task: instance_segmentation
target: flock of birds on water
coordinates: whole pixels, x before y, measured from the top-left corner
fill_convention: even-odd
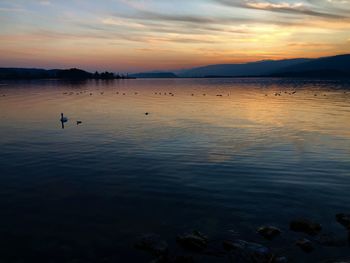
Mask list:
[[[295,90],[291,91],[281,91],[273,93],[272,96],[276,96],[277,97],[282,96],[282,94],[289,95],[294,95],[298,92]],[[74,95],[79,95],[87,93],[89,93],[89,97],[95,95],[91,92],[85,91],[81,91],[79,92],[64,92],[63,95],[68,95],[70,96],[76,94]],[[162,95],[166,96],[168,95],[174,97],[175,95],[174,93],[170,92],[154,92],[154,95]],[[68,117],[64,116],[63,112],[61,115],[60,121],[62,124],[62,128],[64,128],[64,123],[68,123]],[[129,95],[125,92],[122,92],[116,91],[115,94],[124,96]],[[81,125],[83,122],[81,120],[77,120],[75,125]],[[214,96],[219,97],[224,97],[226,94],[217,94]],[[105,94],[103,90],[97,94],[103,95]],[[145,111],[144,115],[148,116],[150,113]],[[133,92],[133,95],[139,95],[139,93],[137,92]],[[190,96],[194,97],[196,95],[192,92]],[[207,96],[206,92],[201,94],[203,96]],[[6,94],[2,94],[1,97],[6,97]],[[319,96],[315,92],[314,97]],[[228,96],[232,95],[229,93],[227,93],[227,96]],[[265,97],[269,96],[269,94],[265,94]],[[344,95],[348,92],[344,91]],[[323,96],[328,96],[325,94],[323,94]]]
[[[277,96],[282,96],[283,93],[287,95],[293,95],[297,93],[297,91],[296,90],[288,92],[289,91],[282,91],[276,92],[272,95]],[[174,97],[175,95],[174,93],[170,92],[154,92],[154,95],[162,95],[166,96],[168,95]],[[80,92],[64,92],[63,95],[68,95],[70,96],[75,94],[76,95],[87,93],[87,91],[82,91]],[[115,94],[124,96],[128,95],[127,93],[123,92],[116,92]],[[226,95],[224,94],[217,94],[214,96],[219,97],[223,97]],[[104,91],[100,92],[97,94],[104,95]],[[139,95],[139,93],[138,92],[134,92],[133,95]],[[88,94],[91,96],[95,95],[91,92]],[[201,95],[203,96],[207,96],[206,92]],[[195,96],[195,94],[191,92],[191,96]],[[315,93],[314,96],[318,96],[319,95]],[[265,94],[266,97],[270,95],[269,94]],[[229,96],[232,94],[228,93],[227,96]],[[323,96],[328,96],[325,94],[323,94]],[[345,94],[346,94],[345,90],[344,93]]]
[[[295,90],[291,91],[287,91],[281,92],[283,91],[276,92],[271,95],[275,96],[282,96],[282,94],[289,95],[294,95],[298,92]],[[88,91],[81,91],[79,92],[64,92],[63,95],[68,95],[70,96],[75,94],[76,95],[85,94],[83,93],[88,93]],[[168,95],[174,97],[175,95],[174,93],[170,92],[154,92],[154,95],[162,95],[166,96]],[[68,118],[63,115],[65,114],[61,113],[61,116],[60,121],[62,124],[62,128],[64,128],[64,123],[68,122]],[[128,93],[118,91],[114,94],[126,96],[127,94]],[[214,96],[219,97],[223,97],[226,95],[221,94],[217,94]],[[82,120],[77,120],[76,123],[78,125],[82,124]],[[103,95],[106,94],[102,91],[97,94]],[[91,92],[89,92],[89,97],[95,95]],[[150,115],[149,111],[144,113],[146,116]],[[133,95],[139,95],[139,93],[137,92],[133,92]],[[191,92],[191,97],[195,96],[195,94]],[[202,96],[207,96],[207,94],[203,92]],[[315,92],[314,96],[319,96]],[[269,96],[269,94],[265,94],[265,97]],[[230,93],[228,93],[227,96],[230,96]],[[325,94],[323,94],[323,96],[328,96]],[[345,91],[344,94],[346,93]]]

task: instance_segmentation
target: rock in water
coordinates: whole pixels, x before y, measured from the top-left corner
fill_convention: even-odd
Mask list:
[[[313,245],[312,245],[311,241],[310,241],[307,239],[301,239],[297,241],[296,244],[299,247],[305,252],[308,253],[312,252],[314,249]]]
[[[336,217],[337,222],[344,226],[347,230],[350,230],[350,215],[348,214],[347,214],[339,213],[341,214],[337,214]]]
[[[156,256],[162,256],[167,254],[168,252],[168,245],[166,241],[162,240],[161,240],[160,236],[159,236],[155,234],[147,234],[140,237],[135,244],[135,248],[142,250],[147,251]]]
[[[260,263],[268,263],[273,262],[274,257],[270,249],[263,246],[259,244],[247,242],[242,240],[238,240],[234,241],[224,241],[223,244],[224,249],[230,252],[231,261],[234,262]]]
[[[319,236],[319,238],[315,239],[317,240],[315,241],[321,245],[329,247],[341,247],[346,245],[347,243],[347,241],[336,237],[332,234],[323,234]]]
[[[191,256],[177,256],[173,261],[173,263],[194,263],[195,261],[193,257]]]
[[[350,263],[350,258],[349,260],[337,261],[331,262],[327,262],[330,263]]]
[[[190,234],[186,234],[178,236],[177,239],[178,244],[182,246],[184,248],[190,250],[200,252],[198,251],[203,251],[208,245],[208,240],[206,236],[197,231],[194,231],[194,232]]]
[[[350,244],[350,214],[339,213],[341,214],[337,214],[336,217],[337,222],[339,223],[347,229],[348,233],[348,241]]]
[[[293,220],[290,224],[290,230],[297,232],[301,232],[314,236],[318,234],[322,229],[321,225],[317,223],[310,221],[306,219],[296,219],[298,220]]]
[[[288,263],[288,259],[285,257],[279,257],[275,258],[272,262],[273,263]]]
[[[276,237],[281,234],[281,230],[275,227],[271,226],[263,226],[258,229],[257,232],[266,239],[271,240],[275,238]]]

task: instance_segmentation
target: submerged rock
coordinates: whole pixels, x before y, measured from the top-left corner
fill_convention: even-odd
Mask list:
[[[317,223],[310,221],[306,219],[295,219],[297,220],[293,220],[290,224],[290,230],[297,232],[301,232],[314,236],[318,234],[322,229],[321,225]]]
[[[194,233],[181,235],[177,237],[177,243],[183,247],[183,248],[194,251],[203,251],[208,245],[208,238],[199,232],[198,231],[194,231],[192,232]]]
[[[315,239],[317,240],[315,241],[321,245],[331,247],[340,247],[345,246],[347,242],[346,241],[336,237],[332,234],[322,234],[319,238]]]
[[[191,256],[177,256],[173,261],[173,263],[194,263],[195,261],[193,257]]]
[[[234,241],[224,241],[223,244],[224,249],[230,252],[230,257],[232,262],[237,262],[268,263],[273,262],[274,257],[270,249],[263,246],[259,244],[247,242],[242,240],[238,240]]]
[[[258,233],[266,239],[271,240],[275,238],[276,237],[281,234],[281,230],[275,227],[271,226],[261,226],[257,231]]]
[[[350,230],[350,214],[349,214],[339,213],[341,214],[337,214],[336,217],[337,222],[341,224],[343,226],[348,230]]]
[[[151,261],[150,263],[168,263],[168,258],[164,256],[160,256],[156,258]]]
[[[307,239],[301,239],[297,241],[296,244],[299,247],[305,252],[308,253],[312,252],[314,249],[314,248],[311,241]]]
[[[276,263],[288,263],[288,259],[285,257],[278,257],[276,258],[271,262]]]
[[[350,244],[350,214],[339,213],[341,214],[337,214],[336,217],[337,222],[339,223],[347,229],[348,233],[348,241]]]
[[[194,263],[195,261],[193,257],[191,256],[180,256],[170,257],[164,256],[160,256],[150,262],[151,263]]]
[[[140,237],[135,244],[135,248],[149,252],[154,255],[157,256],[163,256],[167,254],[168,252],[168,246],[167,242],[161,239],[159,235],[153,234],[147,234]]]

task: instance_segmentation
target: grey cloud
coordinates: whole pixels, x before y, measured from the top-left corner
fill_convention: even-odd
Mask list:
[[[336,13],[332,13],[324,11],[315,10],[309,7],[304,6],[288,5],[290,6],[280,4],[278,3],[274,3],[270,1],[241,1],[219,0],[212,0],[215,2],[226,6],[243,8],[248,9],[261,10],[280,13],[286,13],[290,14],[303,15],[319,17],[334,19],[341,19],[350,18],[347,16],[341,15]],[[266,3],[266,7],[259,7],[256,5],[262,3]],[[314,2],[313,0],[309,2]]]

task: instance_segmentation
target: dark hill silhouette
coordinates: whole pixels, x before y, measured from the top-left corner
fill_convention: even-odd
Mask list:
[[[317,59],[304,59],[306,58],[297,59],[279,60],[275,61],[271,60],[254,62],[242,64],[224,64],[212,65],[186,70],[179,72],[179,77],[313,77],[321,78],[332,77],[350,77],[350,55],[338,55],[336,56],[319,58]]]
[[[129,76],[121,75],[108,72],[99,73],[97,72],[93,74],[76,68],[63,70],[59,69],[52,70],[36,69],[10,68],[0,68],[0,79],[38,79],[47,78],[70,79],[114,79],[137,78],[166,78],[189,77],[287,77],[336,78],[350,78],[350,54],[345,55],[340,55],[315,59],[302,58],[281,60],[270,60],[254,62],[242,64],[224,64],[212,65],[185,70],[180,71],[176,74],[171,72],[150,72],[133,74]]]
[[[130,75],[131,77],[140,78],[175,78],[179,77],[175,74],[171,72],[149,72],[147,73],[138,73]]]
[[[338,56],[325,57],[287,67],[281,69],[270,75],[274,76],[289,77],[350,77],[350,55],[336,55]]]
[[[52,77],[53,72],[50,72],[46,70],[42,69],[28,68],[29,69],[19,68],[0,68],[0,79],[31,79],[48,78]]]
[[[109,72],[101,72],[103,73],[96,72],[93,74],[89,72],[79,69],[75,68],[69,69],[55,69],[49,70],[41,69],[11,68],[0,68],[0,79],[123,79],[130,78],[126,75],[122,75],[116,74]]]
[[[93,75],[92,74],[80,69],[72,68],[73,69],[62,70],[58,70],[56,74],[56,77],[60,79],[87,79],[92,78]]]
[[[222,64],[205,66],[183,71],[179,73],[179,77],[206,77],[210,76],[221,77],[219,76],[226,77],[251,76],[260,76],[270,74],[282,68],[298,64],[312,60],[310,59],[299,58],[301,59],[278,60],[276,61],[271,60],[254,62],[249,63],[237,64]]]

